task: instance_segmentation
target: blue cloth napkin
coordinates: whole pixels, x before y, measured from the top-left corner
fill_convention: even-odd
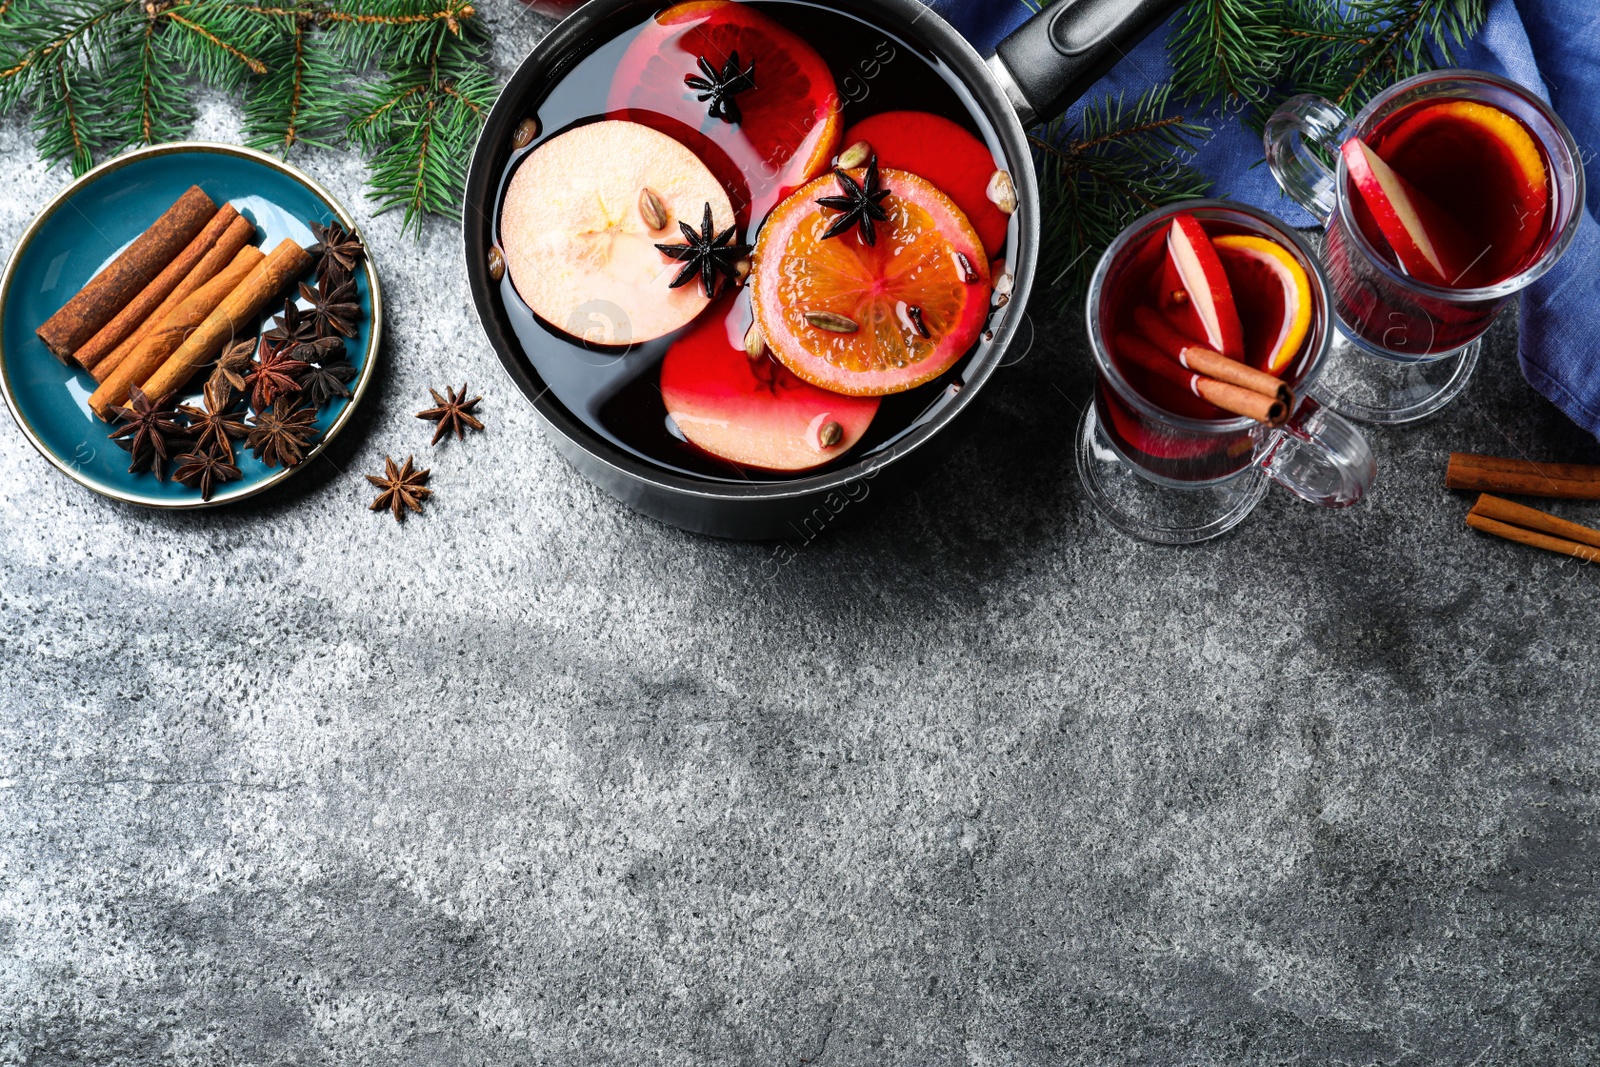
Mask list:
[[[1483,30],[1456,55],[1457,66],[1492,72],[1514,80],[1549,102],[1570,128],[1586,162],[1593,163],[1600,148],[1600,2],[1590,0],[1492,0]],[[1600,224],[1600,165],[1588,173],[1587,208],[1573,244],[1555,269],[1524,291],[1521,306],[1520,362],[1529,382],[1588,432],[1600,438]],[[1212,127],[1213,135],[1191,162],[1215,182],[1216,192],[1272,212],[1298,228],[1314,225],[1314,220],[1282,194],[1264,164],[1261,141],[1218,104],[1183,113]],[[985,54],[1032,13],[1018,0],[925,0]],[[1132,51],[1076,105],[1070,115],[1107,92],[1126,92],[1130,98],[1171,75],[1165,48],[1169,27],[1163,25]]]

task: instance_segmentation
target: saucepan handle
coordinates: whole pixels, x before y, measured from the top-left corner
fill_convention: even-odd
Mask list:
[[[1176,7],[1180,0],[1056,0],[1003,40],[989,63],[1025,126],[1059,116]]]

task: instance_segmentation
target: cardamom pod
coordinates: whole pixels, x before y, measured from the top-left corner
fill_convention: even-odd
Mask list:
[[[521,121],[514,130],[512,137],[512,145],[515,150],[520,150],[528,146],[537,136],[540,128],[537,119],[530,117]]]
[[[804,312],[804,318],[811,326],[825,331],[842,334],[856,333],[859,329],[859,325],[853,320],[845,316],[830,312],[820,311]]]
[[[986,190],[987,197],[1003,212],[1009,215],[1015,212],[1018,206],[1017,198],[1012,178],[1006,169],[998,169],[991,177]]]
[[[872,149],[870,144],[864,140],[855,142],[842,151],[837,158],[836,165],[841,169],[848,170],[865,166],[872,155]]]
[[[641,189],[638,206],[641,218],[651,231],[659,231],[665,229],[669,220],[665,206],[660,198],[653,190],[646,187]]]
[[[502,251],[496,246],[491,246],[487,256],[487,267],[490,278],[497,282],[503,279],[505,272],[505,260]]]
[[[835,421],[829,421],[822,426],[819,432],[819,440],[823,448],[830,448],[836,446],[842,440],[843,432],[841,424]]]
[[[766,350],[765,340],[758,323],[752,323],[744,337],[744,348],[750,360],[756,360],[762,357]]]

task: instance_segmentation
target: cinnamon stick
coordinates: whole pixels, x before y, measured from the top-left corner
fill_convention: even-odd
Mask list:
[[[1448,488],[1567,499],[1600,500],[1600,467],[1580,464],[1544,463],[1466,453],[1451,453],[1445,482]]]
[[[1279,426],[1287,419],[1290,408],[1281,400],[1189,370],[1170,359],[1152,344],[1138,335],[1123,333],[1116,337],[1117,352],[1131,362],[1176,384],[1224,411],[1248,417],[1269,426]]]
[[[215,204],[198,186],[191,186],[170,208],[35,331],[55,357],[65,362],[101,329],[169,264],[194,238],[218,210]]]
[[[182,302],[117,368],[89,397],[88,405],[100,418],[110,420],[114,409],[127,401],[131,386],[140,385],[161,366],[164,362],[261,263],[264,257],[259,248],[246,245],[226,268]]]
[[[1292,409],[1295,397],[1289,386],[1276,376],[1257,369],[1190,340],[1154,308],[1140,307],[1135,312],[1135,323],[1140,332],[1164,354],[1192,371],[1280,400]]]
[[[184,341],[141,387],[147,396],[168,396],[184,385],[198,368],[209,361],[240,333],[254,328],[254,321],[270,302],[310,266],[312,256],[292,240],[286,238],[248,275]]]
[[[158,328],[176,308],[202,285],[216,276],[236,257],[240,249],[254,240],[257,231],[250,219],[235,215],[217,241],[150,315],[110,353],[91,369],[91,374],[97,382],[105,382],[128,355],[136,349],[154,329]]]
[[[1543,511],[1488,494],[1481,494],[1469,513],[1516,525],[1527,529],[1600,548],[1600,531],[1559,517]]]
[[[233,220],[240,216],[231,204],[224,204],[180,253],[120,311],[70,357],[85,370],[91,371],[126,338],[132,334],[173,291],[214,245]]]
[[[1519,543],[1570,556],[1589,562],[1600,562],[1600,549],[1584,544],[1538,532],[1490,518],[1486,515],[1469,512],[1465,521],[1469,527]]]

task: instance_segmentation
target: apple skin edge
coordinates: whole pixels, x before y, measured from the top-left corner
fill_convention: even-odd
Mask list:
[[[1215,350],[1232,359],[1244,359],[1244,335],[1227,274],[1201,222],[1192,215],[1182,214],[1174,217],[1168,235],[1169,256],[1205,331],[1208,344]]]
[[[1481,255],[1483,250],[1472,251],[1472,240],[1463,227],[1389,165],[1360,138],[1352,137],[1340,148],[1351,182],[1403,269],[1421,282],[1437,286],[1453,286]]]

